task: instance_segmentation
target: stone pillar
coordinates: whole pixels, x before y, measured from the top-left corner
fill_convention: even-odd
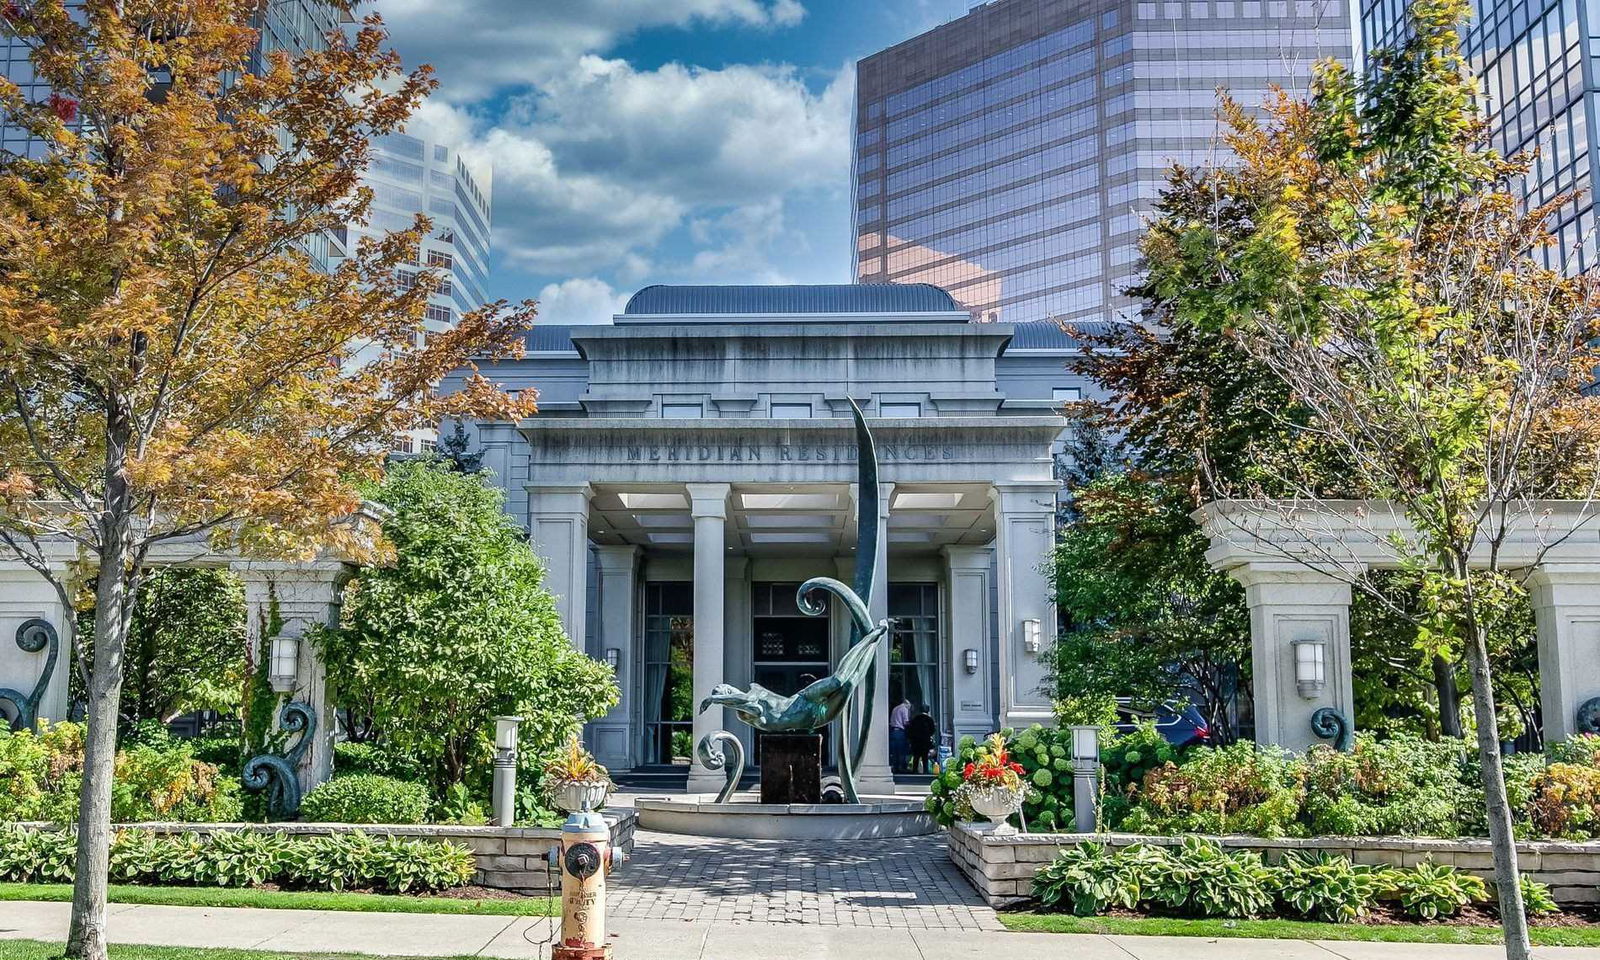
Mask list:
[[[1053,694],[1046,689],[1049,656],[1055,642],[1057,619],[1052,587],[1043,570],[1053,551],[1057,482],[998,484],[990,490],[995,508],[999,609],[1000,719],[1002,726],[1020,729],[1036,723],[1054,725]],[[1026,649],[1027,621],[1038,621],[1039,645],[1037,652]]]
[[[968,735],[981,739],[996,727],[993,706],[989,703],[991,650],[990,623],[991,568],[993,560],[991,548],[949,545],[941,550],[945,563],[949,645],[945,655],[951,674],[951,715],[955,740]],[[977,656],[977,672],[967,672],[966,650],[973,650]]]
[[[62,721],[68,719],[70,706],[68,693],[70,672],[74,668],[67,619],[69,614],[51,583],[18,560],[0,566],[0,687],[13,690],[29,698],[38,685],[49,658],[49,646],[35,653],[22,649],[18,642],[20,628],[29,620],[44,619],[56,630],[58,655],[37,707],[37,719],[44,721]],[[0,719],[0,730],[8,725],[8,714]],[[59,570],[56,576],[64,576],[67,571]],[[1,711],[12,709],[8,703]]]
[[[1245,586],[1251,626],[1256,741],[1298,751],[1325,742],[1312,732],[1311,717],[1316,710],[1330,706],[1353,725],[1354,713],[1350,643],[1349,606],[1352,592],[1348,582],[1287,562],[1249,563],[1229,572]],[[1325,686],[1315,694],[1303,695],[1297,683],[1295,641],[1321,640],[1325,645]]]
[[[1544,738],[1549,743],[1575,735],[1577,712],[1589,700],[1600,697],[1600,563],[1548,563],[1540,566],[1531,576],[1528,583],[1536,620]]]
[[[587,577],[589,549],[588,524],[589,503],[594,490],[587,484],[564,486],[529,486],[529,534],[536,551],[546,562],[544,585],[554,596],[557,610],[570,641],[578,650],[586,652]]]
[[[242,583],[245,598],[249,641],[258,665],[270,659],[270,644],[274,636],[300,637],[296,684],[287,694],[288,700],[307,704],[317,721],[309,749],[302,757],[299,774],[301,788],[306,792],[330,777],[333,767],[332,745],[336,719],[326,671],[314,644],[304,637],[315,626],[337,625],[342,589],[354,571],[346,564],[334,561],[299,564],[242,560],[231,567]],[[275,611],[281,627],[274,634],[268,632]]]
[[[725,681],[724,642],[726,526],[730,484],[695,483],[687,485],[694,522],[694,591],[693,595],[694,637],[693,685],[695,711],[716,685]],[[694,751],[688,785],[690,793],[715,793],[726,780],[723,772],[703,767]],[[695,746],[712,731],[729,728],[724,709],[714,707],[703,713],[696,712],[692,729]]]
[[[638,600],[636,587],[640,548],[634,545],[603,545],[596,548],[599,578],[599,597],[600,657],[605,658],[609,649],[618,651],[617,679],[620,689],[619,702],[605,717],[590,724],[589,743],[598,760],[614,770],[630,769],[635,763],[632,753],[632,724],[635,704]]]
[[[863,795],[893,795],[896,791],[893,771],[890,765],[888,738],[888,720],[893,704],[889,703],[890,639],[879,647],[877,658],[877,680],[872,714],[867,719],[867,744],[861,767],[857,772],[858,794]],[[889,578],[888,543],[888,517],[895,484],[880,482],[877,554],[869,612],[874,625],[888,616],[888,582]]]

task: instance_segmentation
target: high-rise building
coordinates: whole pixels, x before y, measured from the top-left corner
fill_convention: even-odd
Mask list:
[[[352,18],[321,0],[271,0],[257,17],[256,25],[261,37],[251,57],[251,70],[261,70],[267,55],[278,50],[287,51],[291,57],[305,52],[326,49],[329,35],[342,29]],[[0,30],[0,73],[17,85],[25,98],[39,102],[48,98],[51,90],[36,78],[26,44]],[[37,155],[45,147],[22,129],[0,123],[0,155]],[[316,263],[326,267],[344,254],[339,237],[323,235],[308,240],[303,246]]]
[[[1137,238],[1172,162],[1199,162],[1217,157],[1216,91],[1222,86],[1247,105],[1259,105],[1273,84],[1303,92],[1314,64],[1323,57],[1350,58],[1351,14],[1342,0],[997,0],[940,27],[871,56],[858,63],[854,166],[855,274],[860,281],[929,282],[949,290],[978,320],[1008,321],[1113,319],[1125,314],[1129,301],[1119,293],[1138,272]]]
[[[1523,184],[1529,203],[1542,204],[1564,193],[1582,191],[1576,200],[1562,209],[1553,227],[1559,243],[1547,251],[1552,263],[1575,273],[1597,266],[1595,231],[1597,222],[1591,193],[1600,161],[1589,133],[1590,114],[1600,109],[1600,76],[1585,66],[1600,58],[1600,0],[1564,0],[1530,4],[1508,0],[1474,0],[1474,11],[1463,38],[1463,51],[1477,76],[1491,124],[1491,143],[1502,155],[1531,154],[1532,167]],[[1360,0],[1360,32],[1362,58],[1377,50],[1397,47],[1409,33],[1408,0]]]
[[[452,146],[428,138],[399,133],[374,140],[371,162],[363,181],[374,193],[367,224],[348,226],[348,242],[352,251],[363,238],[377,238],[412,227],[416,214],[427,214],[433,225],[410,264],[400,267],[402,280],[413,278],[419,269],[428,268],[442,272],[444,280],[427,305],[426,328],[435,331],[450,328],[461,314],[481,306],[487,299],[485,287],[490,247],[491,202],[489,173],[476,173]],[[433,446],[434,432],[420,431],[397,439],[397,450],[418,453]]]

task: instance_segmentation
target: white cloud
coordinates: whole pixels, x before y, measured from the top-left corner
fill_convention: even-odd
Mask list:
[[[546,285],[538,296],[538,323],[543,324],[570,325],[610,324],[614,315],[621,312],[629,296],[616,291],[607,283],[595,277],[581,277]]]

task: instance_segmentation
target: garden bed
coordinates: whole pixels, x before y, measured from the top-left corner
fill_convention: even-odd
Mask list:
[[[1079,834],[1073,833],[994,835],[990,826],[959,822],[948,828],[948,855],[987,902],[997,907],[1018,903],[1030,896],[1034,875],[1063,850],[1088,841],[1119,849],[1137,843],[1149,846],[1178,846],[1180,837],[1127,834]],[[1348,858],[1358,864],[1410,867],[1429,859],[1488,879],[1493,869],[1492,852],[1488,840],[1466,839],[1447,840],[1394,837],[1333,837],[1269,839],[1245,836],[1212,837],[1226,850],[1254,850],[1273,863],[1287,850],[1320,851]],[[1522,872],[1549,886],[1556,901],[1565,906],[1600,903],[1600,841],[1575,842],[1543,841],[1518,844]]]
[[[109,902],[122,904],[238,908],[509,916],[550,916],[554,902],[545,896],[526,896],[501,889],[478,886],[457,887],[433,893],[399,895],[363,890],[349,890],[338,892],[284,890],[275,884],[246,888],[155,886],[112,884],[108,892]],[[71,902],[73,886],[63,883],[0,883],[0,901]]]
[[[1412,919],[1374,916],[1365,920],[1338,924],[1279,919],[1242,920],[1173,918],[1118,910],[1104,916],[1080,917],[1067,914],[1029,912],[1025,902],[1012,911],[1003,911],[998,915],[1005,928],[1016,932],[1140,936],[1298,940],[1490,945],[1504,942],[1495,915],[1484,910],[1445,921],[1420,923]],[[1532,943],[1543,946],[1600,947],[1600,924],[1593,912],[1564,912],[1549,918],[1530,917]]]
[[[466,846],[473,854],[475,869],[472,883],[480,886],[535,896],[545,895],[548,889],[545,855],[561,838],[560,828],[522,828],[415,825],[296,823],[243,824],[173,823],[117,824],[118,830],[137,829],[156,834],[208,834],[222,832],[280,833],[291,836],[328,836],[360,832],[369,836],[450,841]],[[610,827],[613,846],[625,852],[632,850],[637,816],[629,808],[603,812]],[[20,824],[26,828],[55,829],[48,824]]]

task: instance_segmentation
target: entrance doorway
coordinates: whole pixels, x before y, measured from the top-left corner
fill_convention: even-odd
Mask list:
[[[685,582],[650,582],[645,585],[642,711],[644,721],[641,760],[647,764],[688,764],[693,748],[693,584]]]
[[[895,621],[890,648],[889,703],[882,708],[890,712],[892,726],[896,709],[902,709],[902,722],[907,731],[904,756],[890,756],[897,773],[927,773],[930,754],[937,750],[942,734],[941,676],[939,605],[939,589],[937,583],[895,583],[889,585],[887,612]],[[902,701],[909,701],[909,707],[900,708]]]
[[[827,615],[809,616],[799,611],[796,595],[799,583],[758,582],[752,585],[752,680],[779,695],[790,696],[832,672],[830,619]],[[822,730],[824,762],[831,762],[831,729]],[[752,766],[759,764],[761,734],[757,733]]]

